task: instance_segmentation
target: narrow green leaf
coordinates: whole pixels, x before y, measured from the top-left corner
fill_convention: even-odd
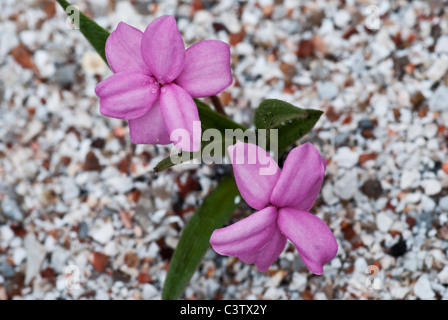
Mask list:
[[[198,109],[199,115],[201,122],[202,132],[208,129],[216,129],[220,132],[222,137],[224,138],[226,129],[240,129],[244,131],[248,129],[241,125],[240,125],[218,113],[209,108],[206,104],[201,101],[197,99],[194,99]],[[168,157],[159,162],[154,168],[154,170],[156,173],[160,172],[177,164],[200,157],[201,153],[182,152],[178,157],[175,157],[175,161],[172,160],[171,157]],[[201,144],[201,149],[203,150],[205,146],[210,143],[204,140]],[[225,140],[221,141],[224,149],[225,144]],[[178,159],[186,159],[182,161],[176,161]],[[223,148],[223,154],[226,152]]]
[[[279,154],[283,153],[286,149],[310,131],[319,119],[323,112],[318,110],[308,109],[302,109],[283,101],[274,99],[269,99],[262,102],[256,111],[254,121],[257,129],[278,129],[278,148]],[[269,131],[266,136],[269,139]]]
[[[243,126],[210,109],[210,107],[198,99],[194,99],[196,104],[198,108],[199,115],[201,122],[202,130],[204,131],[208,129],[218,129],[224,137],[225,129],[242,129],[243,131],[247,129]]]
[[[209,240],[211,235],[214,230],[222,227],[241,202],[240,194],[236,185],[235,180],[231,177],[223,177],[216,188],[206,197],[186,226],[171,260],[164,286],[161,299],[168,300],[178,299],[181,294],[200,263],[209,246]]]
[[[105,54],[105,44],[108,37],[110,33],[104,29],[95,22],[86,16],[74,6],[68,2],[64,0],[56,0],[62,7],[66,12],[69,17],[72,18],[77,28],[79,28],[84,36],[107,64],[108,63]],[[79,21],[76,20],[78,16],[79,17]]]

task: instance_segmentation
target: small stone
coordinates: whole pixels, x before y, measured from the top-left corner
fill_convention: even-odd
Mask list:
[[[297,54],[300,58],[306,58],[312,55],[313,54],[314,48],[312,40],[309,40],[305,39],[300,41]]]
[[[342,28],[348,25],[351,19],[352,19],[352,15],[348,12],[344,10],[339,10],[335,13],[334,18],[334,22],[337,27]]]
[[[400,188],[402,189],[406,189],[414,187],[416,187],[420,179],[420,174],[418,170],[414,170],[410,169],[412,170],[404,170],[401,176],[400,184]]]
[[[101,164],[100,166],[99,160],[93,151],[89,151],[86,156],[83,168],[83,170],[88,171],[100,171],[102,168]]]
[[[413,289],[414,293],[419,299],[424,300],[431,300],[435,298],[435,294],[431,287],[431,284],[429,280],[428,275],[424,274],[419,277],[419,278],[415,284]]]
[[[365,182],[361,188],[361,191],[370,198],[378,199],[382,194],[383,192],[382,187],[380,181],[372,179],[370,179]]]
[[[125,254],[124,259],[125,264],[129,267],[132,268],[136,267],[139,261],[139,260],[138,256],[134,253],[133,252],[129,252]]]
[[[442,189],[442,185],[441,184],[438,180],[428,179],[429,180],[424,180],[421,182],[421,186],[422,186],[424,190],[426,195],[430,196],[438,194]]]
[[[9,263],[6,255],[0,255],[0,275],[6,278],[12,277],[14,274],[14,270],[13,266]]]
[[[436,90],[431,97],[429,101],[429,109],[433,111],[448,111],[448,87],[444,85],[439,85]]]
[[[10,51],[10,53],[17,63],[23,67],[24,68],[30,69],[38,73],[38,69],[35,64],[32,57],[32,52],[22,43],[18,45]]]
[[[398,257],[403,255],[406,253],[407,249],[406,241],[405,241],[402,239],[399,240],[399,241],[390,248],[388,252],[391,256],[396,257]]]
[[[448,69],[448,59],[444,57],[443,58],[437,59],[431,66],[427,71],[427,76],[430,80],[434,81],[438,81],[444,76]]]
[[[44,247],[40,244],[32,233],[28,233],[24,240],[24,247],[26,251],[27,256],[25,278],[25,284],[29,284],[34,277],[39,274],[40,268],[45,258],[46,252]]]
[[[291,283],[290,282],[289,289],[292,290],[301,292],[306,288],[307,282],[307,277],[297,272],[294,272]]]
[[[322,81],[317,83],[317,92],[320,98],[323,99],[328,99],[330,100],[334,98],[338,95],[339,91],[339,90],[336,84],[332,82],[328,81]]]
[[[349,200],[354,197],[357,191],[358,186],[357,185],[358,181],[357,172],[356,168],[353,169],[347,172],[335,182],[334,187],[334,193],[340,198],[344,200]]]
[[[362,130],[365,129],[372,129],[376,126],[375,125],[371,120],[367,119],[362,119],[364,120],[359,121],[358,126],[358,128]]]
[[[433,212],[436,206],[436,202],[433,199],[426,195],[422,195],[421,201],[420,202],[422,206],[423,211],[426,212]]]
[[[85,52],[82,58],[81,65],[84,70],[89,75],[100,75],[105,72],[106,68],[106,65],[98,53],[94,52]]]
[[[43,50],[37,50],[34,54],[34,61],[39,71],[39,73],[40,77],[46,79],[50,77],[55,73],[56,69],[52,61],[52,59],[50,55],[47,51]]]
[[[86,239],[88,235],[88,225],[83,220],[78,227],[78,235],[81,240]]]
[[[151,284],[150,283],[146,283],[143,285],[142,294],[142,298],[145,300],[149,300],[154,299],[156,298],[158,294],[158,290]]]
[[[95,252],[95,251],[90,254],[89,259],[93,266],[95,270],[96,270],[101,273],[104,272],[108,264],[108,256],[100,252]]]
[[[376,217],[376,222],[378,229],[379,230],[384,233],[388,232],[394,221],[387,213],[380,212],[382,213],[377,214]]]
[[[438,126],[434,123],[429,123],[424,126],[424,133],[425,137],[429,139],[435,137],[438,131]]]
[[[54,79],[57,84],[63,88],[67,88],[73,85],[76,81],[76,65],[72,64],[68,65],[65,65],[58,68],[57,69],[54,75]]]
[[[448,196],[443,196],[445,197],[441,197],[439,201],[439,205],[441,209],[441,210],[446,211],[448,211]]]
[[[25,249],[21,247],[19,247],[14,250],[12,258],[14,262],[15,265],[18,266],[26,259],[27,255],[27,253]]]
[[[21,139],[22,144],[27,144],[39,134],[44,128],[44,124],[38,119],[34,119],[28,124],[27,129]]]
[[[5,226],[0,226],[0,239],[1,239],[7,243],[9,243],[14,237],[15,236],[13,230],[7,225],[3,225]]]
[[[437,41],[437,43],[435,47],[435,52],[440,53],[448,53],[448,35],[442,35],[444,36],[439,37]]]
[[[89,234],[94,240],[102,244],[106,244],[107,242],[111,240],[114,234],[114,228],[112,224],[113,223],[108,222],[101,225],[101,226],[90,231]]]
[[[359,158],[359,154],[348,147],[340,147],[337,152],[333,158],[334,161],[336,161],[339,167],[347,168],[351,168],[355,166],[358,162]]]
[[[348,132],[343,132],[341,133],[337,133],[334,137],[334,143],[336,147],[343,145],[347,140],[349,136]]]
[[[9,197],[5,196],[5,197],[1,202],[1,207],[4,215],[9,218],[16,221],[21,221],[23,220],[23,216],[22,212],[17,203],[15,200]]]
[[[103,249],[104,253],[105,254],[110,257],[113,257],[118,254],[119,250],[118,249],[117,243],[113,241],[110,241],[105,245]]]

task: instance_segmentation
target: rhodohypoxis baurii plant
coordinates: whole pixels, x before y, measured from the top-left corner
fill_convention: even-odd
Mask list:
[[[255,145],[239,142],[234,146],[229,147],[229,153],[232,164],[237,185],[242,196],[250,206],[259,211],[236,223],[213,232],[210,242],[215,251],[224,255],[237,257],[244,262],[256,265],[260,272],[266,271],[278,257],[284,249],[288,239],[292,241],[297,249],[303,261],[310,271],[316,274],[323,274],[323,265],[329,262],[336,255],[338,247],[336,239],[327,224],[316,216],[309,212],[313,205],[320,191],[326,166],[326,160],[322,158],[318,150],[312,144],[306,143],[291,150],[281,170],[267,152]]]
[[[333,258],[337,250],[337,244],[328,226],[320,219],[309,212],[320,190],[326,163],[311,144],[305,144],[291,150],[282,170],[265,150],[255,145],[238,142],[230,151],[234,174],[221,177],[214,190],[206,196],[186,225],[170,262],[162,295],[162,299],[178,299],[211,244],[218,253],[239,257],[242,261],[256,265],[259,271],[264,271],[270,267],[284,249],[288,239],[294,243],[303,261],[313,273],[320,274],[323,270],[322,266]],[[226,89],[232,82],[230,66],[230,47],[224,42],[213,40],[204,40],[193,45],[186,50],[174,16],[163,16],[153,20],[143,32],[125,23],[120,23],[111,34],[64,0],[57,0],[75,24],[113,71],[113,75],[99,83],[95,90],[99,98],[100,112],[105,116],[128,120],[131,142],[138,144],[174,144],[177,148],[186,151],[204,151],[208,144],[200,138],[201,130],[215,129],[223,134],[227,129],[244,131],[245,127],[218,113],[196,98],[215,95]],[[255,109],[254,126],[258,133],[267,132],[277,132],[278,156],[311,130],[322,114],[320,110],[302,109],[280,100],[266,99]],[[257,212],[230,226],[222,228],[235,210],[242,203],[241,195]],[[176,164],[168,157],[158,163],[154,169],[157,173]],[[259,157],[252,163],[250,152],[247,161],[238,151],[251,149]],[[180,135],[181,141],[171,134],[176,130],[182,130],[189,133]],[[193,152],[190,156],[195,157],[199,152]],[[226,139],[222,139],[224,149]],[[260,144],[262,138],[255,141]]]
[[[185,151],[199,151],[201,139],[200,117],[193,98],[213,96],[227,88],[233,82],[230,67],[230,46],[219,40],[206,40],[199,42],[185,50],[184,43],[173,16],[162,16],[151,22],[144,32],[122,22],[118,26],[108,37],[105,47],[105,54],[110,67],[115,74],[98,84],[95,91],[100,99],[100,112],[105,116],[128,120],[131,141],[136,144],[168,144],[172,142],[179,149]],[[190,138],[171,141],[170,136],[175,129],[185,130]]]

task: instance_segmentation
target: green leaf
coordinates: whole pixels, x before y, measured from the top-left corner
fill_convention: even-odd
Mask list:
[[[222,137],[225,137],[225,129],[233,129],[231,130],[240,129],[244,131],[248,129],[241,125],[240,125],[218,113],[209,108],[206,104],[201,101],[197,99],[194,99],[198,109],[199,115],[201,121],[202,133],[208,129],[216,129],[220,132]],[[201,156],[200,152],[193,153],[189,152],[182,152],[179,156],[175,157],[175,161],[170,157],[168,157],[159,162],[154,168],[154,170],[156,173],[160,172],[177,164],[190,160],[195,159]],[[211,142],[203,141],[201,144],[201,151]],[[225,140],[222,141],[223,151],[223,155],[225,152],[224,148],[225,144]],[[176,161],[178,159],[185,159],[180,161]]]
[[[278,129],[278,150],[279,154],[283,153],[287,148],[306,134],[312,129],[323,113],[322,111],[310,109],[302,109],[283,101],[274,99],[269,99],[262,102],[256,111],[254,121],[257,129],[267,129],[267,139],[269,139],[269,129]],[[268,147],[270,145],[268,140],[267,145]]]
[[[72,18],[77,28],[79,28],[84,36],[107,64],[108,64],[105,54],[105,47],[106,41],[110,33],[104,29],[95,22],[86,16],[81,12],[74,6],[68,2],[64,0],[57,0],[57,1],[71,18]],[[75,17],[79,16],[79,25],[76,25],[78,21],[76,21]]]
[[[242,129],[243,131],[247,129],[243,126],[210,109],[210,107],[198,99],[194,99],[197,106],[201,123],[202,130],[204,131],[208,129],[218,129],[224,137],[225,129]]]
[[[211,235],[214,230],[222,227],[241,202],[241,197],[234,179],[227,176],[222,178],[217,187],[205,198],[203,203],[198,208],[193,216],[186,225],[176,249],[171,260],[164,286],[161,299],[168,300],[178,299],[181,294],[200,263],[209,246],[209,240]]]

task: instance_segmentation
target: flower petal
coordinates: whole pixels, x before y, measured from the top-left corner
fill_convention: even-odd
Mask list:
[[[279,179],[272,193],[271,199],[271,203],[279,207],[293,207],[305,211],[309,211],[316,200],[321,188],[324,176],[325,168],[322,157],[317,149],[311,143],[306,143],[293,149],[289,154],[285,162]]]
[[[215,230],[211,236],[210,242],[214,250],[221,255],[234,256],[247,255],[259,250],[264,247],[271,238],[276,228],[277,210],[271,206],[255,213],[227,227]]]
[[[270,202],[270,198],[272,191],[278,180],[280,175],[280,170],[277,164],[265,150],[254,144],[249,144],[238,141],[234,146],[230,146],[228,149],[233,168],[235,179],[239,190],[242,196],[250,206],[258,210],[265,208]]]
[[[292,208],[281,208],[278,215],[277,222],[279,229],[287,238],[293,242],[303,261],[310,271],[316,274],[323,274],[323,265],[327,263],[333,259],[337,253],[338,249],[338,244],[332,232],[325,222],[316,216],[308,212],[302,211]]]
[[[99,83],[95,89],[95,93],[100,99],[100,113],[105,116],[127,120],[137,118],[142,116],[148,111],[159,96],[159,86],[154,84],[154,78],[138,73],[117,73]]]
[[[142,57],[140,48],[143,32],[123,22],[120,22],[115,30],[111,33],[107,39],[105,47],[105,52],[108,63],[114,73],[123,72],[134,72],[151,75],[150,71],[144,62]]]
[[[171,143],[169,134],[164,123],[162,118],[160,105],[159,101],[156,101],[149,111],[141,117],[134,119],[129,120],[128,124],[129,124],[130,135],[131,141],[135,144],[158,144],[165,145]]]
[[[172,16],[162,16],[150,23],[144,32],[141,44],[141,53],[144,61],[149,68],[153,76],[161,83],[170,83],[178,76],[181,71],[184,64],[185,54],[185,48],[183,40],[177,27],[175,18]]]
[[[170,134],[171,140],[178,149],[185,151],[199,151],[201,143],[201,132],[200,121],[197,107],[191,96],[184,90],[180,87],[173,83],[162,87],[160,98],[162,116],[167,129]]]
[[[214,40],[206,40],[198,43],[187,49],[185,53],[185,62],[182,71],[175,81],[178,85],[182,87],[194,97],[205,97],[218,94],[232,84],[233,80],[230,67],[230,46],[222,41]]]
[[[252,253],[240,255],[239,258],[242,261],[248,264],[255,264],[259,272],[264,272],[272,265],[282,252],[285,247],[287,242],[287,238],[283,235],[277,227],[276,227],[270,239],[264,247],[257,251]]]

